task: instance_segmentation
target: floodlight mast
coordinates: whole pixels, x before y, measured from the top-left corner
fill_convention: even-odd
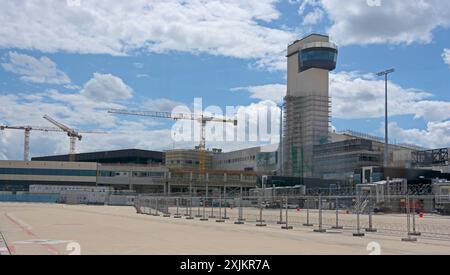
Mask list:
[[[384,167],[388,167],[389,165],[389,135],[388,114],[388,75],[395,72],[395,69],[390,69],[377,73],[377,76],[381,77],[384,76],[385,78],[385,139],[384,158]]]

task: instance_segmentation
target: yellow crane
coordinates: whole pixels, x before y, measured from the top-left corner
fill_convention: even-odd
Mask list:
[[[113,114],[128,115],[139,116],[159,118],[163,118],[176,120],[188,120],[197,121],[201,124],[200,135],[200,143],[199,148],[200,152],[199,167],[200,172],[203,173],[205,172],[206,153],[206,141],[205,130],[207,122],[231,123],[236,127],[238,122],[237,119],[221,118],[212,116],[208,116],[203,114],[185,113],[172,113],[168,112],[148,111],[131,110],[117,109],[112,109],[107,112]]]

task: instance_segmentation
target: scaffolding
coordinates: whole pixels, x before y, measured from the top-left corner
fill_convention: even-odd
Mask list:
[[[308,95],[304,96],[296,97],[289,96],[285,97],[285,107],[286,109],[284,118],[283,141],[283,173],[288,176],[309,177],[313,176],[314,172],[313,151],[315,145],[326,144],[329,140],[329,128],[331,121],[331,102],[330,97],[317,95]]]

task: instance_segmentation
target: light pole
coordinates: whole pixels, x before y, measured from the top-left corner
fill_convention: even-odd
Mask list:
[[[386,77],[385,78],[385,138],[384,159],[384,167],[388,167],[389,165],[389,146],[388,125],[388,75],[396,71],[394,70],[396,69],[390,69],[385,71],[377,73],[377,76],[381,77],[382,76]]]

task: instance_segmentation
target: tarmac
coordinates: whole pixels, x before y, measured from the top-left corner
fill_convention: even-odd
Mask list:
[[[283,230],[280,225],[268,223],[266,227],[256,227],[255,223],[247,222],[242,225],[235,225],[231,219],[223,223],[216,223],[216,219],[201,221],[197,218],[193,220],[160,217],[136,214],[134,207],[11,203],[0,203],[0,230],[6,242],[7,250],[13,255],[96,255],[100,254],[115,255],[356,255],[383,254],[392,255],[437,254],[450,255],[450,240],[446,240],[419,238],[418,242],[402,242],[400,236],[377,234],[368,234],[364,237],[354,237],[351,231],[328,230],[324,233],[314,233],[313,229],[294,225],[294,230]],[[445,223],[445,227],[450,220],[429,218],[433,224]],[[379,221],[383,218],[396,220],[394,215],[375,218]]]

